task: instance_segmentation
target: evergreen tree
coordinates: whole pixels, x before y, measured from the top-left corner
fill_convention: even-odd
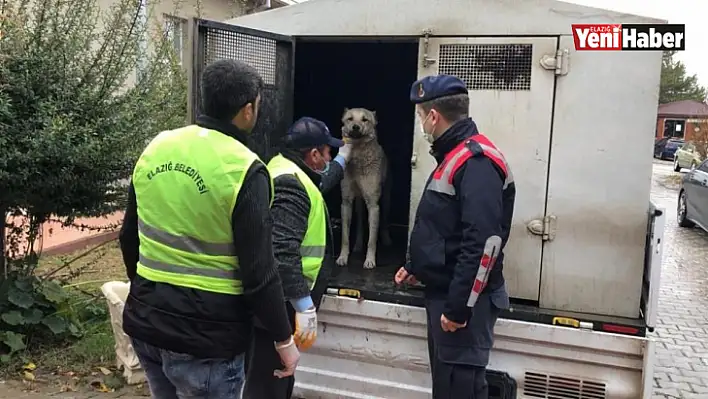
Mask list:
[[[674,59],[675,51],[666,51],[663,55],[662,63],[661,80],[659,102],[661,104],[677,101],[687,100],[704,101],[707,95],[706,88],[701,86],[696,75],[688,75],[684,64],[680,61]]]

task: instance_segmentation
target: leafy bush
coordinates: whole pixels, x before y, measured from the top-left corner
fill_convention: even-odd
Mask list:
[[[4,4],[0,45],[0,107],[0,124],[3,128],[0,143],[3,153],[0,161],[0,210],[24,209],[42,223],[51,215],[73,218],[83,215],[99,216],[116,210],[122,190],[115,190],[115,182],[128,177],[136,159],[148,140],[162,130],[184,125],[186,113],[186,79],[174,56],[171,44],[161,32],[154,34],[141,22],[140,1],[120,0],[109,11],[100,11],[96,0],[13,0]],[[153,51],[146,53],[140,43],[150,37]],[[141,73],[136,73],[138,65],[145,65]]]
[[[106,215],[120,208],[124,191],[115,183],[128,178],[137,157],[148,141],[160,131],[184,125],[186,115],[186,78],[173,53],[172,44],[162,31],[152,32],[139,2],[135,0],[118,0],[110,10],[99,10],[97,0],[11,0],[0,2],[0,186],[0,233],[9,232],[0,243],[0,360],[6,361],[29,345],[42,341],[54,341],[81,336],[85,312],[93,309],[80,304],[55,281],[39,279],[35,274],[41,249],[42,225],[52,218],[60,218],[66,225],[73,224],[77,217]],[[15,217],[6,221],[7,213]]]
[[[95,306],[87,306],[87,300],[77,300],[73,297],[55,281],[43,281],[35,277],[12,274],[0,284],[0,362],[5,363],[9,362],[15,354],[20,353],[32,342],[39,341],[45,343],[57,342],[70,338],[82,337],[83,325],[97,317],[105,318],[105,310]]]

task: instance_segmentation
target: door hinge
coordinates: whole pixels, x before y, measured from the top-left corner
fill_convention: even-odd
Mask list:
[[[424,37],[423,42],[423,56],[421,62],[423,68],[427,68],[437,62],[437,60],[429,57],[429,37],[432,33],[432,29],[426,29],[422,31]]]
[[[552,215],[548,215],[541,219],[535,219],[529,222],[527,226],[528,231],[535,235],[541,236],[543,241],[550,241],[554,239],[556,234],[556,216]]]
[[[559,49],[553,54],[546,54],[541,57],[540,63],[542,67],[548,70],[554,70],[555,75],[563,76],[568,74],[569,70],[569,53],[568,49]]]

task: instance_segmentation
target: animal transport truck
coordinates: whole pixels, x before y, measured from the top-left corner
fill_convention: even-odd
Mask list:
[[[503,150],[511,166],[518,189],[513,224],[503,267],[513,305],[498,320],[490,362],[491,397],[601,399],[650,397],[654,344],[648,334],[655,327],[665,213],[650,203],[651,159],[660,77],[661,52],[576,51],[571,30],[572,23],[666,23],[658,20],[549,0],[310,0],[303,3],[244,16],[224,22],[195,19],[190,25],[190,115],[199,111],[198,77],[205,64],[228,57],[248,62],[260,72],[265,82],[259,120],[250,143],[265,161],[274,155],[279,139],[294,119],[305,115],[322,119],[337,135],[344,107],[365,107],[377,111],[379,139],[390,161],[394,188],[390,219],[393,245],[379,250],[375,270],[362,269],[363,255],[353,254],[348,266],[336,269],[319,311],[320,328],[316,345],[303,355],[297,374],[296,395],[305,398],[429,398],[431,394],[422,290],[415,287],[396,287],[392,276],[404,262],[411,222],[427,178],[435,166],[408,99],[410,83],[421,77],[441,73],[456,75],[466,82],[470,96],[470,113],[482,131]],[[339,192],[326,197],[333,220],[339,217]]]

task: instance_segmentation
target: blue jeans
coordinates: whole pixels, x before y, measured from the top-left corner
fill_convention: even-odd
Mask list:
[[[146,374],[152,398],[157,399],[203,399],[240,398],[244,377],[244,354],[231,359],[201,359],[188,354],[177,353],[155,347],[139,340],[132,339],[134,349]]]

